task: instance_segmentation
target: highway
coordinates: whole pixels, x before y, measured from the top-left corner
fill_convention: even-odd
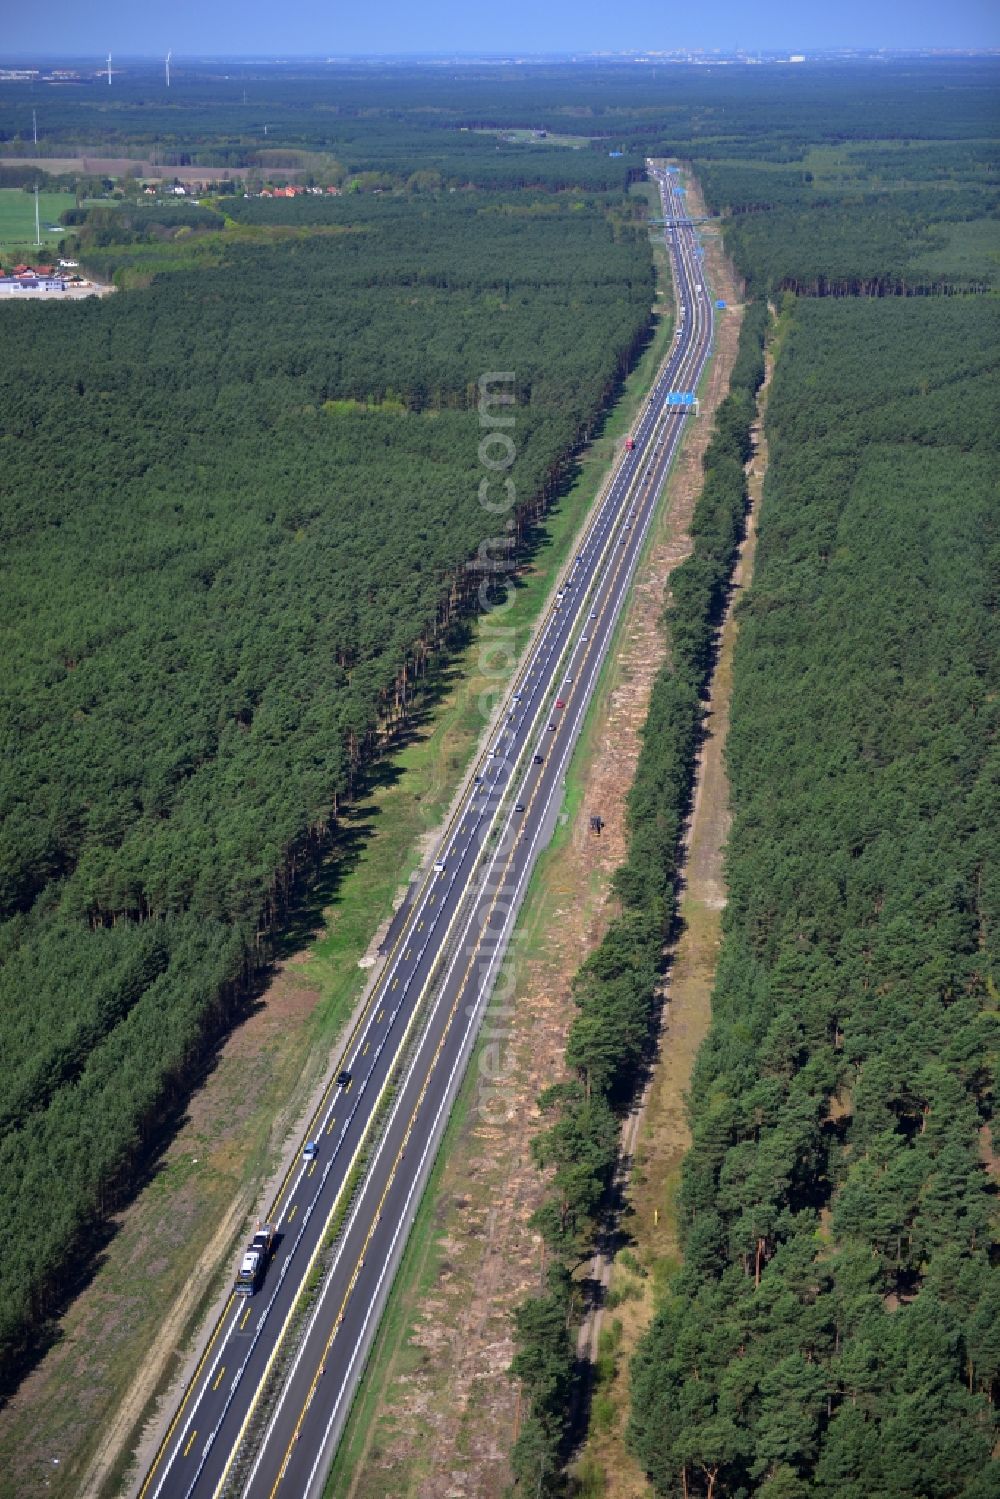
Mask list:
[[[231,1295],[169,1422],[154,1460],[133,1490],[141,1499],[203,1499],[224,1494],[318,1499],[449,1112],[468,1063],[532,869],[557,820],[566,769],[654,514],[658,495],[692,408],[665,404],[669,392],[695,392],[712,346],[713,306],[676,174],[650,166],[660,189],[678,307],[675,339],[611,477],[574,558],[570,561],[427,871],[391,931],[391,946],[382,973],[338,1061],[303,1141],[318,1142],[314,1159],[296,1159],[267,1214],[280,1235],[263,1284],[254,1296]],[[311,1297],[295,1311],[307,1281]]]

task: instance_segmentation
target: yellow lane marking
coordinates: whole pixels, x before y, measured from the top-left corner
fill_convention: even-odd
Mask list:
[[[245,1327],[251,1315],[252,1307],[248,1306],[247,1310],[242,1319],[239,1325],[241,1331]]]
[[[346,1307],[364,1263],[365,1257],[381,1216],[386,1199],[394,1181],[421,1106],[431,1083],[431,1078],[443,1051],[470,973],[478,957],[481,941],[473,953],[456,990],[456,997],[427,1070],[403,1139],[389,1173],[357,1261],[297,1421],[278,1476],[270,1495],[273,1499],[285,1473],[295,1443],[299,1438],[302,1425],[325,1365],[328,1354],[343,1319]],[[484,934],[489,929],[492,913],[502,891],[514,857],[512,849],[481,929]],[[612,583],[616,583],[624,565],[624,558],[619,554]],[[530,814],[533,802],[540,790],[540,783],[536,783],[526,810]],[[583,665],[593,651],[595,642],[590,640],[584,653]]]
[[[188,1456],[195,1440],[197,1433],[197,1429],[193,1430],[189,1439],[183,1451],[183,1456],[186,1457]]]
[[[222,1366],[215,1381],[212,1386],[213,1393],[219,1386],[220,1385],[225,1372],[225,1366]]]
[[[314,1172],[316,1168],[316,1163],[315,1158],[311,1163],[309,1168],[307,1172],[307,1176],[311,1177]]]
[[[165,1451],[190,1399],[198,1378],[213,1348],[234,1299],[231,1295],[215,1328],[175,1415],[140,1489],[137,1499],[144,1499]],[[269,1211],[269,1218],[275,1217],[282,1198],[293,1179],[294,1165],[287,1172]],[[597,498],[598,506],[605,502],[625,462],[624,454]],[[512,692],[524,690],[535,677],[535,666],[523,673],[512,682]],[[336,1078],[332,1077],[317,1109],[318,1116],[336,1085]],[[345,1051],[345,1056],[365,1019],[365,1013],[359,1016]],[[541,632],[536,638],[541,639],[546,621],[555,615],[554,607],[550,604],[543,619],[538,625]],[[652,395],[646,401],[640,413],[640,420],[644,419],[652,405]],[[242,1330],[250,1316],[249,1307],[240,1324]],[[427,897],[428,905],[436,902],[436,893]],[[332,1120],[326,1133],[332,1133],[336,1121]],[[350,1085],[343,1091],[349,1091]]]
[[[147,1491],[164,1452],[174,1433],[197,1381],[217,1339],[219,1333],[232,1306],[235,1293],[231,1293],[215,1327],[207,1346],[189,1383],[176,1413],[161,1443],[155,1458],[140,1489],[138,1499],[142,1499]]]
[[[382,1208],[405,1150],[415,1118],[431,1081],[431,1076],[443,1050],[468,974],[475,959],[474,953],[458,990],[456,998],[424,1080],[405,1136],[384,1188],[375,1216],[370,1225],[364,1246],[346,1291],[338,1315],[324,1351],[323,1359],[314,1377],[272,1491],[272,1497],[280,1485],[286,1471],[294,1444],[298,1439],[303,1419],[314,1395],[316,1386],[325,1366],[325,1357],[343,1319],[344,1310],[364,1262],[365,1254],[381,1214]],[[620,553],[615,570],[615,582],[623,566],[624,560]],[[592,641],[583,656],[585,662],[593,648]],[[643,411],[644,416],[653,401],[650,396]],[[491,905],[491,911],[500,892],[499,887]]]
[[[398,987],[399,981],[398,977],[395,978],[391,987],[394,991]]]
[[[418,932],[422,930],[425,924],[423,920],[421,920],[417,928]]]
[[[296,1202],[292,1207],[288,1215],[288,1222],[290,1223],[296,1214],[298,1209],[298,1205]]]
[[[370,1042],[366,1042],[362,1052],[362,1057],[368,1053],[370,1046]]]
[[[385,1183],[358,1258],[300,1413],[270,1498],[274,1498],[288,1464],[293,1446],[299,1438],[302,1424],[313,1398],[331,1346],[343,1319],[346,1307],[364,1264],[366,1254],[382,1214],[386,1199],[395,1179],[418,1114],[431,1083],[432,1076],[443,1052],[468,979],[482,944],[480,939],[456,990],[456,996],[427,1070],[400,1146]],[[491,916],[499,898],[514,857],[511,850],[504,871],[504,879],[498,882],[486,920],[481,929],[484,934],[489,929]],[[540,790],[540,783],[536,783],[528,805],[528,812]]]
[[[381,1023],[385,1013],[384,1006],[380,1011],[378,1015],[376,1020],[376,1024]]]
[[[328,1135],[332,1133],[336,1120],[332,1118],[326,1132]]]

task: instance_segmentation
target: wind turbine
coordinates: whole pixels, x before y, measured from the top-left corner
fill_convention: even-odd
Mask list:
[[[168,50],[165,61],[165,68],[166,86],[169,90],[170,84],[170,65],[172,54],[172,50]]]
[[[111,87],[112,77],[111,67],[112,59],[112,55],[109,51],[107,58],[107,70],[108,86]]]

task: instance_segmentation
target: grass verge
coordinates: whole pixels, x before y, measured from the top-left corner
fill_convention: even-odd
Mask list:
[[[451,1190],[449,1164],[466,1145],[475,1126],[478,1079],[484,1054],[492,1044],[488,1018],[450,1119],[379,1328],[367,1368],[328,1479],[326,1499],[384,1494],[395,1431],[397,1394],[417,1375],[426,1373],[434,1361],[425,1339],[416,1337],[421,1306],[470,1249],[447,1235]],[[629,669],[623,662],[623,644],[633,623],[634,594],[616,627],[567,775],[562,817],[532,876],[514,939],[519,963],[550,967],[549,983],[565,981],[565,958],[553,962],[546,936],[559,919],[565,896],[560,869],[587,789],[587,771],[593,762],[615,698],[628,689]],[[654,341],[609,422],[602,442],[627,430],[669,345],[672,329],[668,319],[661,318]],[[428,1448],[412,1445],[403,1466],[392,1466],[392,1494],[415,1494],[428,1477]],[[662,502],[638,563],[644,568],[651,548],[663,542],[670,518]],[[587,908],[603,909],[606,880],[594,869],[587,894]],[[605,456],[587,455],[602,470],[612,455],[610,448]],[[485,1200],[464,1201],[465,1209],[485,1210]],[[470,1409],[483,1398],[480,1392],[471,1392]],[[661,278],[666,272],[666,253],[659,256]],[[474,1190],[483,1198],[483,1183]]]
[[[451,660],[443,696],[406,746],[385,760],[370,794],[349,812],[342,839],[286,938],[275,979],[254,1013],[223,1043],[145,1189],[118,1219],[96,1274],[62,1319],[54,1347],[0,1416],[0,1499],[42,1491],[55,1496],[120,1494],[133,1446],[156,1402],[177,1376],[206,1314],[228,1279],[228,1265],[253,1205],[280,1164],[287,1140],[329,1064],[330,1056],[367,980],[359,964],[405,879],[421,862],[427,839],[439,825],[485,726],[479,694],[496,689],[496,678],[481,671],[479,637],[474,625],[468,647]],[[618,441],[629,426],[673,331],[661,304],[650,343],[590,447],[580,455],[575,482],[551,513],[504,622],[523,646],[602,482]]]

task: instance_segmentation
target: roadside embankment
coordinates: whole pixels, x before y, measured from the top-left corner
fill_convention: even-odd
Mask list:
[[[671,575],[667,598],[668,656],[654,683],[635,780],[626,803],[627,856],[613,879],[621,904],[600,945],[575,974],[571,985],[577,1012],[567,1033],[566,1080],[540,1099],[547,1123],[534,1142],[534,1156],[547,1175],[546,1201],[534,1218],[552,1259],[542,1294],[530,1297],[517,1309],[517,1351],[512,1368],[522,1383],[528,1414],[511,1457],[516,1479],[526,1492],[555,1493],[588,1391],[584,1368],[601,1325],[606,1262],[625,1233],[621,1208],[636,1103],[648,1079],[660,1017],[667,944],[675,937],[686,819],[690,811],[703,712],[747,511],[746,474],[758,390],[763,381],[767,307],[757,302],[746,309],[728,394],[715,415],[714,430],[703,460],[704,478],[691,521],[692,553]],[[584,1314],[584,1337],[574,1346],[564,1330]],[[587,1272],[580,1274],[581,1258],[590,1256]]]
[[[646,1499],[650,1486],[623,1438],[629,1411],[628,1362],[654,1312],[657,1290],[680,1260],[679,1228],[675,1208],[682,1163],[691,1141],[686,1101],[696,1055],[709,1027],[712,993],[726,901],[724,858],[730,818],[725,752],[731,699],[733,657],[740,624],[734,608],[752,578],[767,451],[763,425],[774,361],[768,352],[764,382],[758,394],[756,419],[751,431],[753,452],[747,464],[748,513],[745,533],[733,573],[731,598],[719,635],[718,654],[705,709],[702,741],[698,753],[692,811],[685,834],[679,873],[679,935],[671,953],[664,988],[663,1015],[656,1060],[647,1086],[625,1126],[625,1243],[601,1268],[606,1292],[601,1315],[593,1317],[589,1345],[596,1373],[589,1437],[576,1469],[588,1493],[614,1499]]]

